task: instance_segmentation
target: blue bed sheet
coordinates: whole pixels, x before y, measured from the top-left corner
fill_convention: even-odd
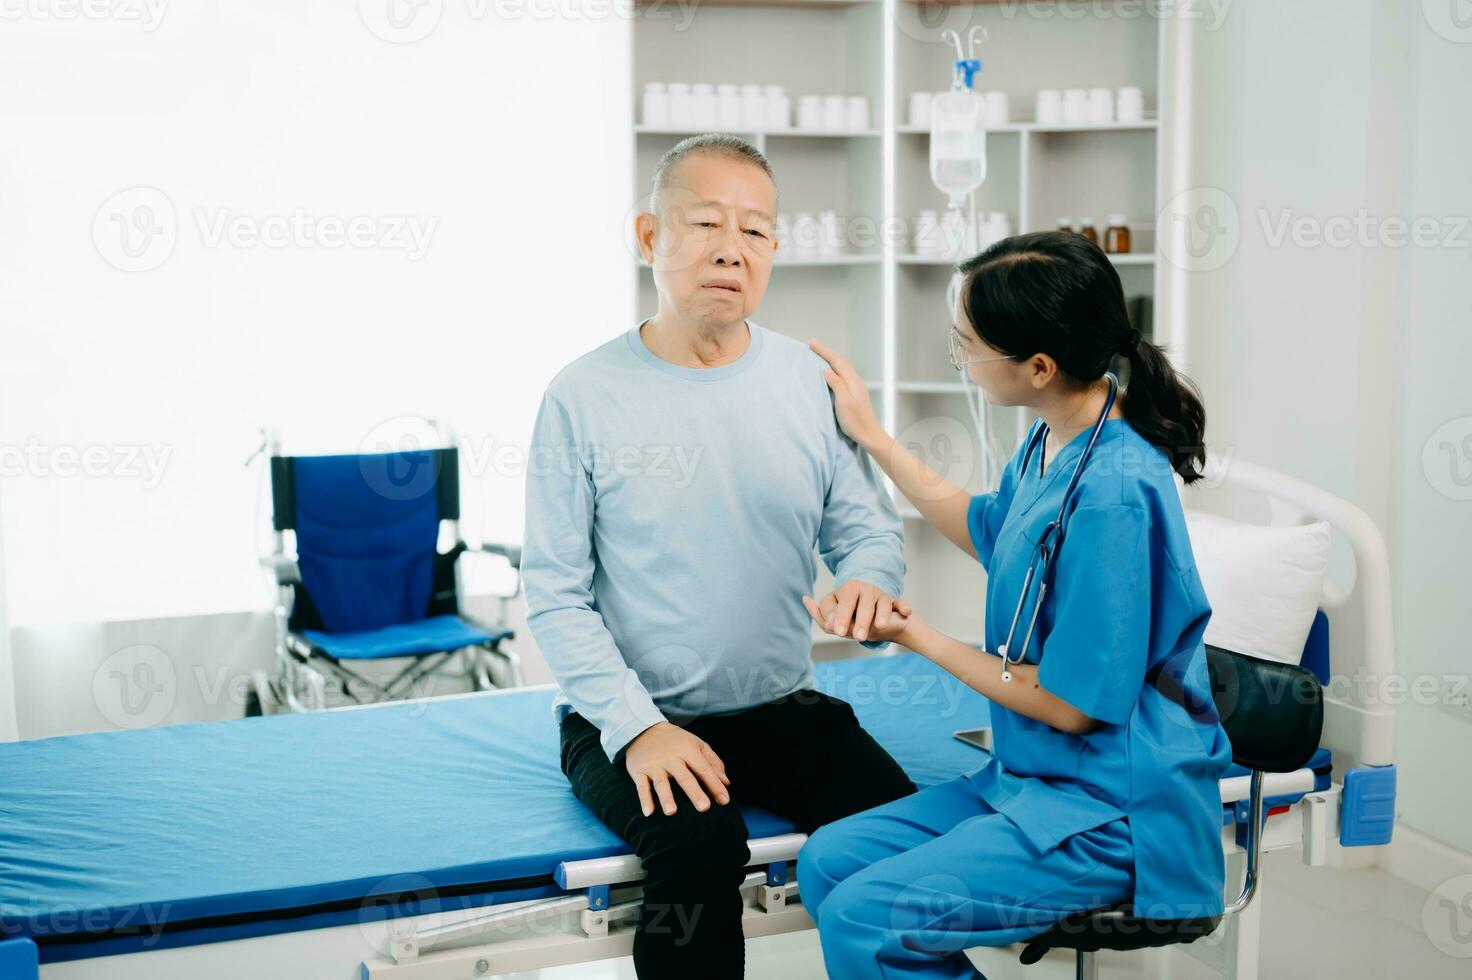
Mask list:
[[[553,893],[550,877],[558,862],[626,853],[629,848],[581,806],[562,775],[548,688],[479,697],[397,704],[368,709],[85,735],[0,745],[0,937],[34,936],[45,962],[321,926],[398,913],[392,897],[401,892],[430,896],[411,910],[425,911],[453,898],[484,904]],[[985,699],[921,658],[909,653],[818,665],[818,687],[852,703],[860,720],[921,787],[979,768],[986,756],[952,738],[953,731],[989,723]],[[750,807],[745,812],[753,837],[791,831],[787,821]]]

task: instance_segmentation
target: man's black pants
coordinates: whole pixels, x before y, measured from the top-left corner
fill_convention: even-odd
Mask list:
[[[917,789],[897,764],[859,725],[848,703],[809,689],[740,713],[697,718],[680,724],[710,745],[726,766],[732,802],[699,813],[673,779],[670,784],[678,807],[674,816],[665,816],[656,798],[654,815],[645,817],[622,757],[611,763],[599,743],[600,731],[580,715],[570,712],[561,723],[561,764],[577,796],[612,830],[633,846],[646,871],[644,905],[634,943],[634,961],[640,980],[722,980],[743,977],[744,951],[739,888],[749,856],[747,829],[738,805],[757,805],[787,818],[808,834],[824,824],[912,793]]]

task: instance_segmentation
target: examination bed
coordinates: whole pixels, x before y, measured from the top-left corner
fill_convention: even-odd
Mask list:
[[[550,686],[236,721],[0,744],[0,980],[33,980],[35,958],[44,980],[182,977],[449,979],[593,960],[628,953],[639,869],[627,848],[577,801],[560,772]],[[1264,848],[1300,847],[1308,864],[1348,863],[1342,847],[1387,842],[1394,798],[1389,709],[1355,703],[1329,685],[1322,748],[1301,771],[1271,776],[1265,790],[1274,809],[1261,838]],[[818,687],[851,703],[862,723],[922,787],[973,770],[985,757],[952,733],[988,724],[983,698],[915,654],[901,653],[817,665]],[[1354,592],[1328,594],[1303,662],[1323,680],[1365,669],[1391,670],[1389,647],[1365,638],[1379,629],[1379,576],[1361,526],[1347,531],[1359,567]],[[770,812],[745,810],[753,843],[746,931],[753,936],[812,927],[787,876],[803,837]],[[1223,928],[1223,941],[1181,947],[1231,977],[1256,977],[1259,903]],[[1235,855],[1245,819],[1246,773],[1223,780],[1223,845]],[[1318,515],[1345,530],[1302,485],[1278,481],[1265,485],[1297,492],[1298,516]],[[1339,625],[1355,626],[1341,648]]]

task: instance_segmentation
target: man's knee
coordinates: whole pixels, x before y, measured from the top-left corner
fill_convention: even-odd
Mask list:
[[[655,885],[666,882],[718,883],[725,879],[738,884],[749,859],[747,829],[736,804],[714,805],[702,814],[686,800],[680,799],[680,808],[674,816],[667,816],[658,811],[643,820],[634,843],[650,884]]]

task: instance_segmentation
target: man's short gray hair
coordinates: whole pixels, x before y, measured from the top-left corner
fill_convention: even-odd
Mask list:
[[[655,169],[652,185],[652,207],[658,211],[663,193],[673,185],[674,179],[673,175],[677,165],[690,156],[697,154],[706,154],[740,162],[748,162],[760,168],[776,186],[775,176],[769,162],[762,152],[746,140],[734,135],[721,133],[707,133],[683,139],[663,155]]]

